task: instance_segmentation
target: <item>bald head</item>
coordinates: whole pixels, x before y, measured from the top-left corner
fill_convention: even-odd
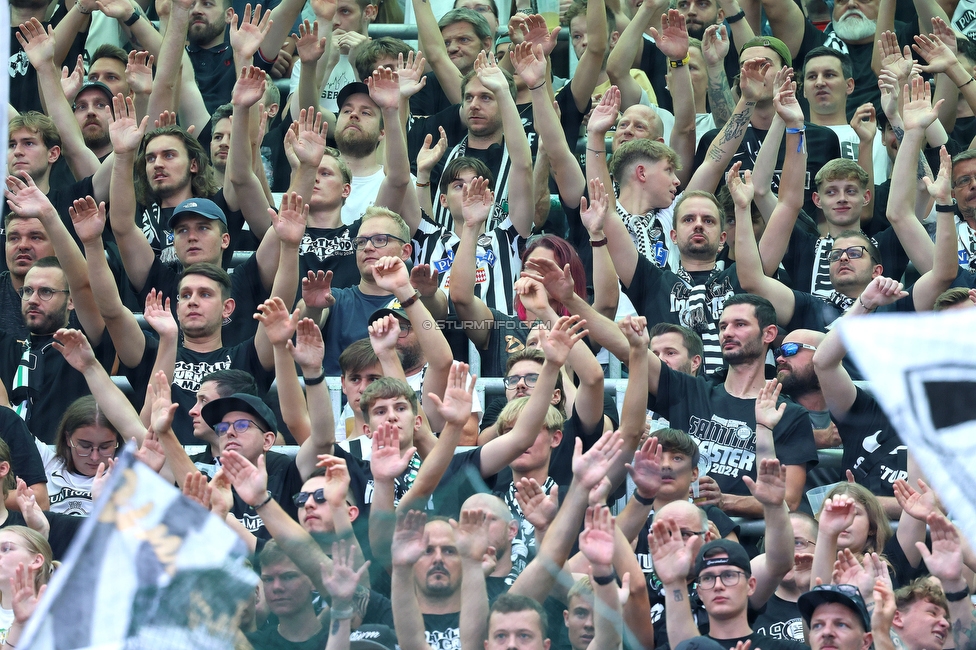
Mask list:
[[[821,332],[803,329],[799,329],[793,331],[786,335],[784,342],[793,342],[810,345],[818,348],[824,339],[826,334]]]
[[[462,506],[462,510],[475,509],[482,509],[487,511],[506,522],[513,519],[512,514],[503,500],[494,495],[486,493],[478,493],[466,499]]]
[[[800,329],[792,332],[787,335],[776,358],[777,368],[777,378],[783,386],[782,392],[796,399],[804,395],[820,391],[820,383],[814,369],[813,354],[825,338],[825,334],[817,331]]]
[[[708,520],[705,511],[687,500],[679,500],[668,503],[655,514],[655,519],[669,519],[674,521],[678,524],[679,528],[694,531],[702,531],[708,529]],[[703,542],[708,540],[703,538]]]
[[[628,108],[622,113],[613,136],[612,151],[616,151],[621,144],[637,139],[645,139],[663,141],[664,127],[662,120],[655,110],[639,103]]]

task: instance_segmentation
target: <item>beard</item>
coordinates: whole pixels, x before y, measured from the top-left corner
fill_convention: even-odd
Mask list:
[[[418,343],[413,345],[404,347],[400,349],[401,358],[401,362],[404,369],[410,369],[415,367],[421,363],[423,353]]]
[[[167,184],[159,187],[152,187],[150,180],[150,183],[153,193],[155,193],[160,200],[167,198],[180,192],[186,187],[192,185],[192,176],[188,168],[183,178],[177,183],[172,185],[167,182],[171,180],[171,177],[166,179]]]
[[[50,3],[49,0],[11,0],[9,4],[12,8],[19,9],[30,9],[34,10],[39,9],[44,9],[48,7]]]
[[[378,133],[376,136],[365,131],[358,131],[354,129],[346,128],[336,133],[335,137],[338,148],[343,155],[347,155],[354,158],[363,158],[373,153],[379,145]]]
[[[189,28],[187,40],[193,44],[201,47],[212,41],[225,32],[225,24],[221,23],[216,24],[204,22],[203,24],[191,24]]]
[[[724,360],[731,366],[739,365],[751,362],[764,356],[764,349],[761,340],[761,336],[757,338],[743,342],[739,348],[728,352],[723,350],[722,355]]]
[[[84,140],[87,147],[92,150],[102,148],[110,144],[111,141],[109,133],[105,129],[101,129],[93,132],[83,131]]]
[[[836,34],[845,42],[854,42],[866,39],[874,36],[878,22],[868,19],[864,13],[856,9],[852,9],[843,14],[840,20],[835,20],[831,23]]]
[[[46,313],[40,320],[36,320],[28,324],[28,329],[32,335],[46,335],[54,333],[59,329],[65,327],[68,321],[67,306],[67,302],[58,311]],[[26,322],[26,313],[25,315],[25,324]]]
[[[805,372],[794,369],[787,371],[778,371],[777,378],[782,385],[782,392],[792,397],[796,397],[821,390],[820,389],[820,383],[811,365]]]

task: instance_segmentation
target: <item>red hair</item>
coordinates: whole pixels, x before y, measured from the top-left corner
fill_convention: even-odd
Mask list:
[[[585,268],[576,250],[567,240],[552,234],[546,234],[530,240],[521,258],[523,267],[532,252],[539,247],[552,251],[557,265],[562,269],[569,263],[571,274],[574,280],[574,290],[577,295],[585,298],[587,294]],[[515,299],[515,306],[518,317],[524,321],[527,317],[526,309],[516,294]],[[556,302],[555,310],[559,316],[566,316],[570,315],[569,311],[560,303]]]

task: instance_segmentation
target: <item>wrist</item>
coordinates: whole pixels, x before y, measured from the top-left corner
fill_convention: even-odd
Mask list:
[[[858,297],[858,303],[863,310],[867,312],[873,312],[877,307],[869,307],[863,300],[863,298],[860,294]]]
[[[321,363],[310,366],[300,365],[302,376],[308,381],[309,378],[316,379],[324,375],[324,370],[322,364]]]
[[[965,580],[960,577],[956,577],[952,579],[946,579],[940,578],[943,589],[949,602],[955,602],[963,599],[969,595],[970,591],[969,587]],[[959,596],[965,591],[965,596]],[[952,595],[955,599],[949,598]]]
[[[652,494],[648,494],[648,492],[637,487],[632,496],[640,505],[648,507],[652,506],[653,502],[656,497],[656,493]]]

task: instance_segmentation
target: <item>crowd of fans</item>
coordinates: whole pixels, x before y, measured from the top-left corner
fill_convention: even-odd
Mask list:
[[[405,0],[282,0],[267,7],[222,0],[11,0],[10,106],[0,307],[0,639],[15,649],[49,578],[106,484],[115,458],[131,439],[138,458],[228,524],[251,549],[260,584],[235,623],[237,648],[401,650],[673,648],[739,650],[931,650],[976,648],[976,617],[970,595],[976,558],[847,355],[837,319],[976,306],[976,25],[973,0],[732,0],[511,2]],[[618,404],[606,379],[612,356],[626,369],[626,390]],[[407,24],[413,44],[372,31],[385,25]],[[482,392],[476,376],[501,379],[505,395]],[[334,409],[328,379],[341,385],[341,409]]]

